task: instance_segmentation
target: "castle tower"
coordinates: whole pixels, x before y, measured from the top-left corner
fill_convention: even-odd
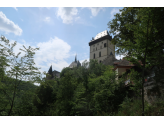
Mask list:
[[[97,59],[99,63],[100,63],[110,55],[113,54],[114,58],[115,56],[115,44],[114,46],[111,42],[112,37],[109,34],[107,30],[106,30],[102,32],[98,34],[97,34],[95,38],[91,38],[93,39],[89,42],[90,50],[90,59]]]
[[[46,75],[46,79],[48,80],[55,79],[55,77],[58,78],[60,78],[60,72],[59,72],[55,70],[53,72],[52,68],[52,64],[49,69],[47,74]]]
[[[77,54],[75,57],[75,61],[70,64],[69,67],[70,68],[78,67],[81,66],[81,62],[80,64],[79,60],[77,60]]]

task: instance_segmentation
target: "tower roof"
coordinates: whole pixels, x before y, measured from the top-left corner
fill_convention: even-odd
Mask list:
[[[94,40],[98,39],[99,38],[103,37],[107,35],[109,35],[107,30],[104,31],[99,33],[95,36]]]
[[[81,62],[80,64],[79,59],[77,62],[77,54],[75,57],[75,61],[70,64],[69,67],[72,68],[81,66]]]
[[[91,38],[93,39],[89,42],[89,46],[99,42],[103,40],[107,39],[111,40],[112,39],[112,35],[111,37],[106,29],[105,31],[99,33],[94,37],[96,38]]]

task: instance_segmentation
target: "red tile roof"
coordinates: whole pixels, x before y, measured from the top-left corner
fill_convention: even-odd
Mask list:
[[[116,64],[118,66],[135,66],[135,65],[131,63],[131,62],[124,59],[120,60],[122,61],[115,61],[114,64]]]

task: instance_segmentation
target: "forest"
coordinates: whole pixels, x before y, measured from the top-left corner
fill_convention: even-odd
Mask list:
[[[32,48],[30,45],[27,49],[25,45],[16,56],[13,49],[16,44],[15,41],[12,45],[6,37],[1,36],[0,41],[1,41],[0,46],[0,116],[142,116],[160,116],[164,115],[164,101],[162,87],[163,89],[164,77],[163,75],[164,71],[164,34],[163,36],[164,28],[164,11],[163,13],[164,8],[155,8],[125,7],[116,14],[114,19],[108,23],[109,33],[114,35],[112,42],[117,48],[116,54],[125,55],[127,60],[136,65],[141,70],[140,72],[132,70],[128,75],[125,73],[117,80],[117,73],[113,70],[113,66],[106,66],[101,63],[98,63],[96,60],[84,61],[80,67],[74,68],[63,68],[60,74],[60,78],[50,79],[46,79],[46,77],[42,77],[42,74],[49,76],[46,72],[42,73],[39,70],[40,68],[35,67],[34,57],[35,53],[40,48]],[[145,95],[144,90],[145,79],[149,77],[150,72],[150,68],[156,66],[155,74],[152,78],[154,82],[154,86],[150,90],[151,93],[157,93],[156,98],[152,103],[148,103],[144,98]],[[125,81],[127,80],[127,75],[134,84],[125,85]],[[38,83],[41,85],[37,86],[33,83]]]

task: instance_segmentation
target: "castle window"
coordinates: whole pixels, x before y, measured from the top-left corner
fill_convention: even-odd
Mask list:
[[[101,63],[101,60],[98,62]]]
[[[106,47],[106,43],[104,43],[104,47]]]
[[[101,52],[99,52],[99,57],[101,57]]]
[[[95,53],[93,57],[95,60]]]

